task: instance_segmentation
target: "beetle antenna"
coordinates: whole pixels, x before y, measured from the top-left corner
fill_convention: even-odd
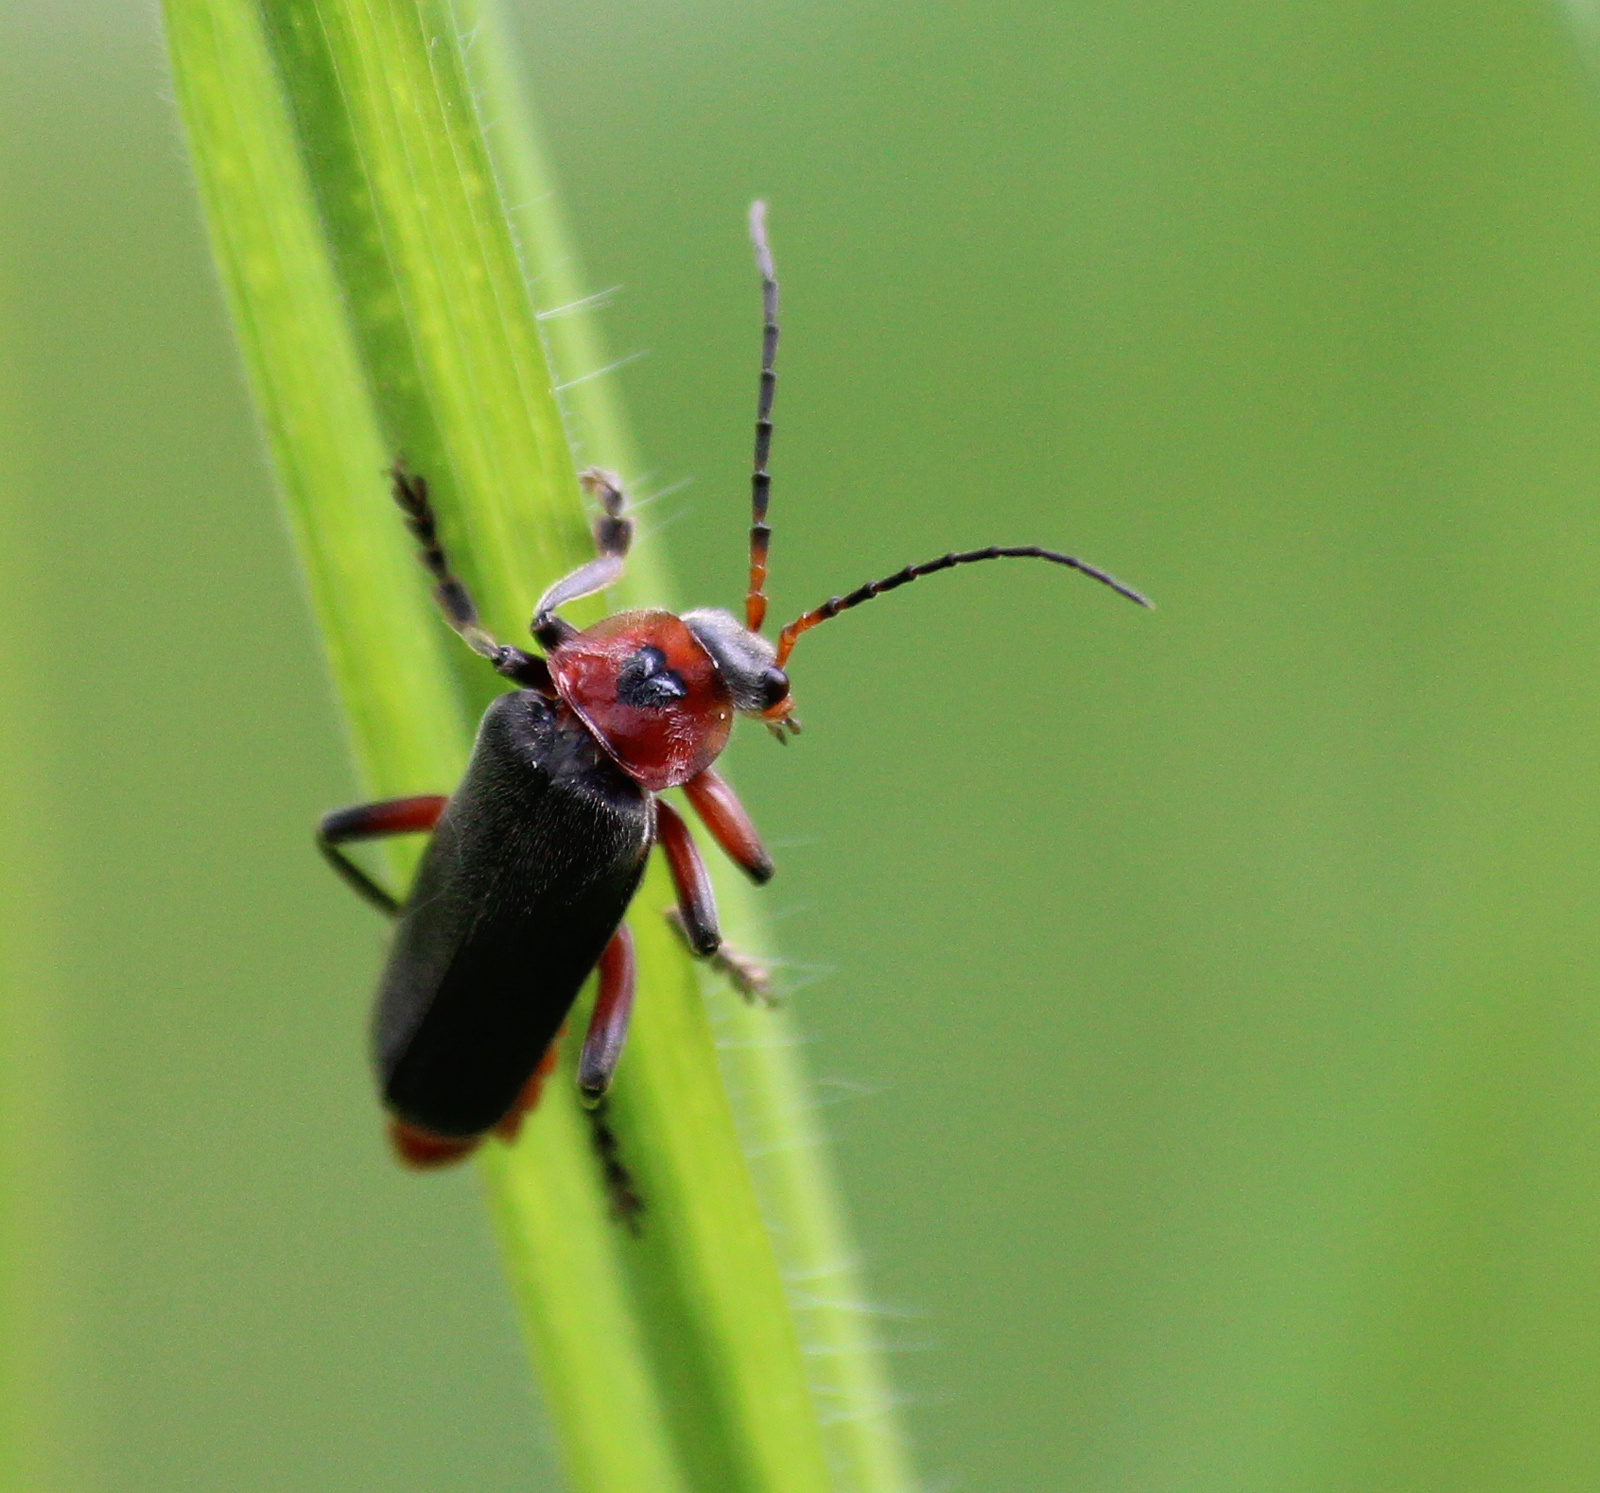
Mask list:
[[[935,560],[908,566],[885,578],[869,582],[843,597],[836,596],[785,627],[779,637],[775,663],[778,668],[784,667],[799,636],[842,612],[924,576],[960,565],[1003,558],[1034,558],[1049,561],[1078,571],[1141,606],[1151,609],[1153,602],[1100,569],[1074,557],[1033,546],[1004,547],[992,546],[981,550],[947,554]]]
[[[593,466],[579,474],[579,482],[585,494],[599,504],[601,511],[593,526],[597,557],[553,583],[538,600],[530,627],[535,638],[546,648],[554,647],[574,630],[554,613],[560,606],[609,587],[621,578],[633,535],[633,523],[626,517],[627,499],[615,474]]]
[[[435,597],[448,622],[476,653],[492,660],[498,647],[493,638],[481,627],[475,605],[463,582],[453,573],[438,533],[437,518],[431,503],[427,479],[410,471],[401,461],[396,461],[391,470],[393,496],[404,516],[407,527],[420,546],[418,557],[435,582]]]
[[[435,582],[434,596],[448,623],[474,652],[488,660],[502,676],[532,688],[549,688],[550,678],[542,660],[500,643],[479,622],[476,607],[464,583],[453,572],[438,533],[437,517],[431,503],[427,480],[407,468],[402,460],[396,460],[390,471],[394,499],[401,510],[408,528],[420,546],[419,558]]]
[[[773,429],[771,415],[776,383],[775,360],[779,338],[778,314],[779,289],[766,230],[766,203],[757,199],[749,210],[749,229],[759,273],[762,278],[764,320],[752,482],[752,523],[750,531],[750,570],[746,606],[746,628],[759,633],[765,618],[768,602],[764,592],[771,530],[766,520],[771,479],[767,469]]]

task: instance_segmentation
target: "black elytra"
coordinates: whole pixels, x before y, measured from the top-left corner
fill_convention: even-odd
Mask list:
[[[401,1121],[435,1136],[469,1138],[489,1130],[507,1114],[557,1033],[637,890],[656,828],[652,799],[609,758],[570,711],[533,691],[519,691],[496,698],[483,718],[466,774],[437,823],[395,934],[378,993],[373,1039],[385,1105]]]

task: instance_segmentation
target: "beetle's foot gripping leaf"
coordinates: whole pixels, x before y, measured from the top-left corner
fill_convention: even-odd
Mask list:
[[[694,950],[680,912],[676,907],[665,909],[664,917],[691,953],[698,959],[724,977],[748,1003],[771,1009],[779,1006],[780,1000],[774,990],[771,973],[766,964],[724,942],[710,955],[700,955]]]

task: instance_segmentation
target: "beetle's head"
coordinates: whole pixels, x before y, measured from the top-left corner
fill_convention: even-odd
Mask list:
[[[783,724],[789,721],[792,704],[788,675],[776,664],[777,647],[761,634],[742,625],[730,612],[709,607],[685,613],[682,620],[713,659],[726,684],[736,711],[761,719],[781,735]]]

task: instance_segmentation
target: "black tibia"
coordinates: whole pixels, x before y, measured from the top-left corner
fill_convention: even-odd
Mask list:
[[[685,822],[668,803],[656,800],[656,837],[666,857],[677,895],[683,930],[692,950],[703,957],[715,953],[720,944],[714,895],[708,873]]]
[[[592,1105],[599,1102],[610,1087],[623,1049],[635,994],[636,970],[632,936],[624,924],[616,930],[599,960],[597,994],[578,1065],[578,1085],[585,1102]]]
[[[464,583],[453,573],[438,533],[437,517],[432,507],[426,479],[407,470],[398,460],[391,470],[394,498],[420,548],[420,559],[436,583],[434,595],[449,624],[475,652],[488,660],[502,676],[526,687],[553,694],[553,684],[544,661],[511,646],[498,643],[479,623],[476,607]]]
[[[390,916],[398,914],[400,902],[336,847],[347,843],[432,830],[448,802],[444,795],[423,795],[366,804],[330,812],[318,823],[317,847],[340,877],[368,902]]]
[[[752,631],[760,631],[766,611],[765,587],[771,531],[767,521],[770,488],[769,461],[773,426],[771,417],[776,385],[775,362],[779,339],[779,289],[765,227],[766,204],[757,200],[750,209],[749,224],[757,265],[763,284],[763,335],[752,478],[752,523],[750,531],[750,572],[746,603],[746,626]]]
[[[469,1136],[488,1130],[514,1105],[616,930],[636,890],[654,834],[652,800],[610,760],[568,708],[529,690],[502,695],[486,711],[464,779],[440,819],[399,922],[377,1000],[374,1041],[385,1101],[393,1114],[438,1136]]]
[[[664,915],[668,924],[684,943],[690,952],[727,980],[746,1001],[772,1008],[780,1003],[771,986],[771,973],[763,962],[723,942],[711,955],[701,955],[691,943],[681,912],[676,908],[668,908]]]

